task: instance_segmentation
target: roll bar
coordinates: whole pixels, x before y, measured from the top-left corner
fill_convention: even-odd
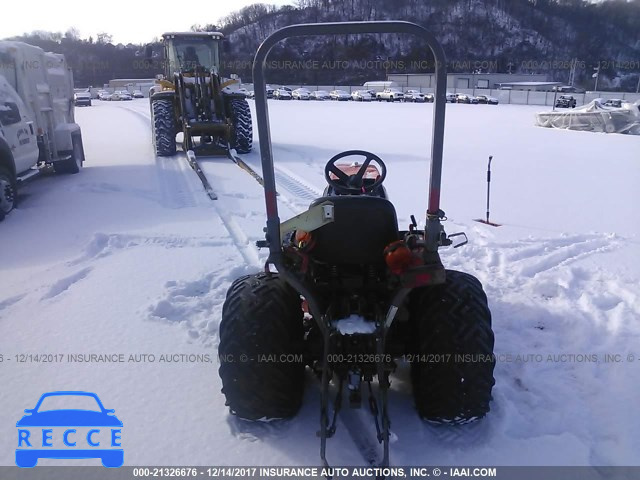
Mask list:
[[[426,250],[437,251],[440,239],[439,211],[446,97],[446,60],[444,52],[440,44],[432,33],[415,23],[400,21],[377,21],[375,22],[343,22],[294,25],[282,28],[265,39],[258,49],[254,58],[253,73],[256,113],[264,184],[267,218],[266,239],[269,246],[270,255],[277,258],[281,252],[280,223],[277,204],[274,167],[269,122],[265,75],[267,56],[275,44],[287,38],[303,36],[352,34],[374,34],[393,33],[412,34],[425,40],[432,52],[435,60],[436,87],[433,114],[433,129],[426,232]]]

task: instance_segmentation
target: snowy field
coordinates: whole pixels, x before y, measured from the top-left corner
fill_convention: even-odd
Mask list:
[[[75,109],[83,131],[87,162],[82,173],[72,176],[45,176],[22,189],[19,207],[1,224],[0,353],[0,465],[13,465],[17,422],[45,391],[82,390],[94,392],[123,422],[125,465],[319,465],[319,384],[309,373],[304,407],[292,421],[255,425],[232,419],[224,405],[216,358],[222,302],[230,281],[242,274],[258,270],[266,255],[253,246],[262,235],[265,218],[261,188],[255,180],[225,158],[201,162],[220,200],[211,202],[183,157],[154,158],[146,99]],[[640,391],[640,139],[636,136],[599,134],[536,128],[533,115],[540,107],[448,104],[441,206],[448,216],[447,232],[465,231],[470,238],[467,247],[441,251],[446,267],[471,272],[484,283],[492,312],[498,359],[492,411],[482,422],[453,430],[428,426],[417,419],[412,402],[408,365],[401,365],[392,380],[390,407],[393,434],[392,465],[639,465],[640,418],[636,413]],[[300,212],[324,188],[323,167],[328,158],[345,149],[366,149],[388,162],[387,190],[396,207],[401,225],[407,226],[411,213],[424,222],[433,105],[270,102],[281,219]],[[336,436],[328,441],[328,460],[335,465],[361,465],[362,438],[374,439],[372,416],[365,410],[342,412]],[[491,220],[504,225],[496,229],[473,221],[485,212],[486,167],[488,155],[493,155]],[[72,362],[68,354],[123,354],[123,363]],[[259,171],[258,141],[245,161]],[[619,355],[620,363],[604,362],[605,354]],[[41,459],[39,465],[60,465],[66,461]],[[43,353],[53,362],[32,361]]]

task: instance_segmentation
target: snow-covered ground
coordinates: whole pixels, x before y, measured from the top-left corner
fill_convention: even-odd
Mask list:
[[[0,465],[13,465],[17,421],[46,391],[81,390],[96,392],[124,423],[123,440],[126,465],[318,465],[319,387],[309,374],[304,406],[295,420],[255,425],[236,420],[227,413],[217,371],[218,328],[225,291],[236,276],[259,269],[266,255],[253,246],[261,238],[265,219],[262,192],[257,182],[227,159],[214,159],[201,162],[220,199],[212,203],[182,156],[155,159],[151,145],[147,100],[100,104],[75,111],[83,130],[87,162],[80,175],[42,178],[21,190],[20,205],[0,226],[0,386]],[[495,105],[448,105],[442,195],[448,233],[467,231],[469,246],[441,252],[447,266],[477,275],[484,284],[492,310],[498,360],[492,412],[481,422],[458,429],[435,428],[420,422],[413,409],[408,365],[401,365],[393,379],[389,405],[394,439],[390,457],[394,465],[639,465],[640,418],[635,413],[640,392],[640,162],[638,137],[534,128],[534,106]],[[281,218],[300,212],[322,190],[324,162],[339,151],[356,148],[377,152],[388,164],[387,190],[395,204],[401,224],[408,225],[411,213],[424,220],[433,105],[270,102]],[[362,429],[373,443],[373,425],[368,411],[346,411],[341,415],[336,436],[328,442],[328,458],[333,465],[361,465]],[[495,228],[472,221],[484,215],[487,156],[494,155],[491,218],[504,226]],[[123,363],[71,362],[67,354],[123,354]],[[259,171],[258,142],[245,161]],[[620,354],[621,363],[605,363],[605,354]],[[34,356],[44,354],[53,362],[33,362]],[[66,463],[58,460],[40,460],[42,466]]]

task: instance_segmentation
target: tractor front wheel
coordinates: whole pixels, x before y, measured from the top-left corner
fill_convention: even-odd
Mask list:
[[[249,153],[252,148],[253,138],[251,113],[247,100],[243,99],[232,99],[230,103],[231,115],[233,126],[233,130],[230,144],[239,154]]]
[[[301,406],[304,388],[304,365],[303,354],[304,339],[303,316],[300,295],[274,273],[259,273],[239,278],[229,288],[223,307],[220,329],[219,358],[220,363],[219,374],[222,380],[222,391],[232,414],[247,420],[282,419],[294,416]]]
[[[412,293],[411,314],[414,353],[411,368],[414,398],[418,412],[422,418],[432,422],[453,425],[469,423],[485,416],[490,409],[491,393],[495,381],[493,375],[495,360],[493,355],[494,335],[491,326],[491,315],[481,283],[474,277],[465,273],[447,270],[444,284],[417,290]]]
[[[155,149],[156,156],[171,156],[176,154],[176,125],[173,102],[167,99],[152,100],[151,108],[152,112],[153,144]]]

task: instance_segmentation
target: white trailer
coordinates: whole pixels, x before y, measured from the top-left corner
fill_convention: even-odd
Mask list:
[[[15,207],[18,185],[39,173],[39,167],[51,164],[57,173],[79,173],[84,160],[84,153],[80,127],[75,123],[73,77],[63,55],[44,52],[41,48],[18,42],[0,41],[0,220]]]

